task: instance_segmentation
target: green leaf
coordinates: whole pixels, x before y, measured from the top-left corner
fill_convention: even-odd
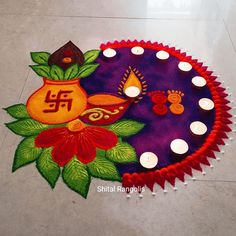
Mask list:
[[[43,149],[35,147],[34,140],[35,140],[35,136],[33,136],[31,137],[25,138],[25,139],[21,141],[16,150],[13,165],[12,170],[13,172],[19,168],[26,165],[31,163],[37,159],[41,153]]]
[[[9,107],[3,109],[6,110],[8,114],[9,114],[13,117],[17,119],[21,119],[28,118],[30,117],[28,113],[25,105],[23,104],[16,104]]]
[[[63,68],[62,70],[59,66],[55,65],[52,65],[51,67],[50,74],[52,79],[57,80],[63,80],[64,76],[64,73]]]
[[[73,190],[78,193],[85,198],[87,198],[87,196],[91,180],[91,178],[87,171],[86,165],[85,165],[80,162],[75,158],[73,158],[64,168],[62,172],[62,174],[63,180],[67,186]]]
[[[30,66],[36,73],[37,74],[42,77],[50,78],[50,67],[45,65],[32,65]]]
[[[55,163],[52,159],[51,153],[52,149],[50,148],[46,148],[48,149],[44,149],[39,157],[36,161],[36,166],[40,174],[44,177],[51,187],[52,188],[54,188],[57,181],[60,175],[60,168],[57,163]]]
[[[146,124],[131,120],[121,120],[117,122],[113,124],[112,124],[108,127],[107,128],[112,131],[119,136],[124,137],[128,137],[136,134],[142,130]]]
[[[51,53],[45,52],[31,52],[30,55],[31,53],[31,57],[34,62],[41,65],[48,65],[48,61],[50,54]]]
[[[94,72],[99,65],[100,64],[86,64],[82,66],[79,68],[79,70],[78,77],[83,78],[88,76]]]
[[[136,152],[134,148],[129,144],[126,142],[119,141],[115,147],[111,149],[107,150],[106,155],[107,158],[112,161],[118,163],[123,163],[136,162],[137,160],[136,156]]]
[[[79,68],[77,64],[75,64],[73,65],[66,70],[65,73],[64,79],[67,80],[69,80],[77,77],[79,70]]]
[[[48,128],[53,127],[53,126],[48,125],[40,123],[32,119],[23,119],[25,120],[20,120],[9,123],[6,124],[7,127],[13,132],[18,135],[25,136],[30,136],[35,135]]]
[[[105,151],[99,150],[98,149],[96,159],[92,162],[88,164],[87,164],[89,172],[93,177],[100,178],[105,180],[120,181],[121,181],[121,178],[117,170],[115,164],[105,158]]]
[[[85,63],[84,61],[85,64],[91,63],[99,56],[100,50],[90,50],[88,51],[84,54]]]

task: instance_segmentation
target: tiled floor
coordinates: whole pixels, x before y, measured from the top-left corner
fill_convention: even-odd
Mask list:
[[[141,39],[165,42],[183,49],[190,54],[203,61],[212,69],[229,88],[229,92],[233,94],[230,99],[235,100],[236,88],[235,72],[236,64],[236,1],[230,0],[219,1],[207,0],[135,0],[129,1],[99,0],[50,0],[46,1],[40,0],[0,0],[0,51],[2,58],[0,62],[0,104],[2,108],[21,101],[25,102],[27,98],[42,82],[26,67],[30,62],[29,52],[40,50],[53,51],[70,39],[84,51],[93,48],[98,48],[100,43],[116,39]],[[179,191],[175,192],[170,188],[166,195],[158,188],[155,198],[146,190],[143,199],[139,199],[135,193],[128,201],[123,193],[98,193],[95,188],[99,185],[114,185],[112,183],[94,180],[87,200],[83,199],[69,189],[59,181],[54,191],[51,191],[47,184],[39,175],[33,165],[23,168],[12,174],[11,167],[15,149],[19,138],[8,131],[2,124],[10,119],[2,110],[0,116],[1,121],[0,132],[1,157],[0,172],[0,236],[27,236],[32,235],[41,236],[106,235],[129,235],[202,236],[232,236],[236,234],[236,171],[235,141],[228,141],[229,145],[224,147],[225,154],[220,154],[223,160],[212,162],[215,168],[206,170],[206,176],[196,173],[197,182],[190,181],[187,187],[181,183],[177,184]],[[232,132],[231,137],[236,137]]]

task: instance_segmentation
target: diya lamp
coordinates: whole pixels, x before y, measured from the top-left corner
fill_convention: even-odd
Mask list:
[[[115,50],[111,48],[108,48],[104,50],[103,53],[104,57],[109,58],[114,58],[112,57],[116,56],[116,54],[117,54]]]
[[[161,61],[166,61],[169,57],[169,53],[163,50],[161,50],[156,53],[156,57]]]
[[[131,104],[131,103],[135,102],[136,103],[140,101],[145,93],[146,89],[146,83],[143,79],[143,77],[136,68],[132,69],[130,66],[126,71],[122,80],[118,88],[118,94],[122,96],[113,95],[115,94],[102,93],[91,95],[88,97],[86,110],[80,115],[80,119],[87,123],[98,125],[107,125],[113,123],[117,120],[120,119],[127,110]]]
[[[132,48],[131,49],[131,53],[138,56],[143,54],[144,53],[144,49],[140,46],[136,46]]]
[[[203,77],[199,76],[196,76],[192,78],[192,81],[191,81],[194,87],[200,89],[204,87],[207,83],[205,79]]]
[[[178,66],[179,70],[183,72],[187,72],[191,71],[192,67],[192,65],[191,64],[187,62],[182,61],[180,62],[179,62]]]
[[[186,141],[182,139],[175,139],[171,142],[170,146],[170,150],[171,148],[172,153],[178,156],[180,156],[186,154],[188,151],[189,147]]]
[[[104,50],[103,49],[102,55],[102,59],[107,62],[112,62],[119,58],[119,54],[116,53],[118,52],[114,49],[112,48],[108,48]]]
[[[158,163],[158,157],[152,152],[144,152],[140,157],[139,161],[141,165],[145,168],[150,169],[155,168]]]
[[[207,130],[207,127],[203,122],[199,121],[195,121],[191,123],[190,126],[190,130],[193,135],[199,137],[201,137],[206,134]]]
[[[132,98],[136,98],[140,93],[141,92],[139,88],[135,86],[131,86],[127,87],[124,91],[125,95],[128,97]]]
[[[214,109],[215,105],[213,101],[211,99],[207,98],[201,98],[198,103],[200,108],[204,111],[208,112]]]

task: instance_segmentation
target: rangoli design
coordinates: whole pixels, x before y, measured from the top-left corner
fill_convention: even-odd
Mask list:
[[[34,161],[39,172],[54,189],[60,175],[68,187],[86,198],[92,178],[121,182],[127,193],[133,187],[140,189],[146,185],[152,192],[155,183],[160,185],[164,190],[166,181],[175,186],[176,178],[184,182],[186,174],[192,176],[192,169],[202,171],[202,165],[210,165],[208,158],[216,158],[214,152],[220,152],[219,145],[224,145],[224,139],[228,138],[226,133],[230,131],[231,117],[228,96],[221,84],[209,69],[201,63],[177,49],[157,43],[130,40],[117,42],[101,44],[100,50],[91,50],[84,53],[70,41],[53,53],[43,52],[31,52],[31,58],[35,64],[30,66],[42,80],[43,85],[28,98],[26,104],[17,104],[4,109],[16,120],[5,125],[13,132],[23,137],[16,150],[12,170],[14,171]]]

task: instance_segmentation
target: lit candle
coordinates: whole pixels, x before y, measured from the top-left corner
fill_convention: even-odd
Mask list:
[[[200,108],[204,110],[205,111],[209,111],[213,109],[214,107],[214,103],[211,99],[207,98],[203,98],[201,99],[200,99],[198,103],[199,103]]]
[[[207,127],[203,122],[197,121],[195,121],[190,124],[190,129],[193,134],[200,136],[204,135],[207,131]]]
[[[169,58],[169,53],[165,51],[161,50],[162,51],[158,51],[156,54],[156,57],[161,60],[165,60]]]
[[[186,153],[187,153],[187,152],[189,148],[187,142],[182,139],[175,139],[171,142],[170,147],[173,153],[180,155],[182,155]]]
[[[153,168],[157,165],[158,161],[158,157],[152,152],[145,152],[140,156],[140,160],[139,160],[141,165],[146,168],[149,169]]]
[[[115,50],[111,48],[108,48],[103,51],[103,55],[108,58],[111,58],[115,56],[116,55],[116,51]]]
[[[134,55],[142,55],[144,53],[144,49],[143,48],[139,46],[136,46],[132,48],[131,51]]]
[[[131,98],[133,98],[137,97],[140,93],[140,89],[138,87],[134,86],[130,86],[126,88],[124,92],[126,95],[127,96]]]
[[[196,76],[192,78],[192,83],[195,87],[200,88],[204,87],[206,85],[206,81],[203,77],[199,76]]]
[[[192,69],[192,65],[190,63],[186,62],[179,62],[178,67],[181,71],[187,72],[191,70]]]

